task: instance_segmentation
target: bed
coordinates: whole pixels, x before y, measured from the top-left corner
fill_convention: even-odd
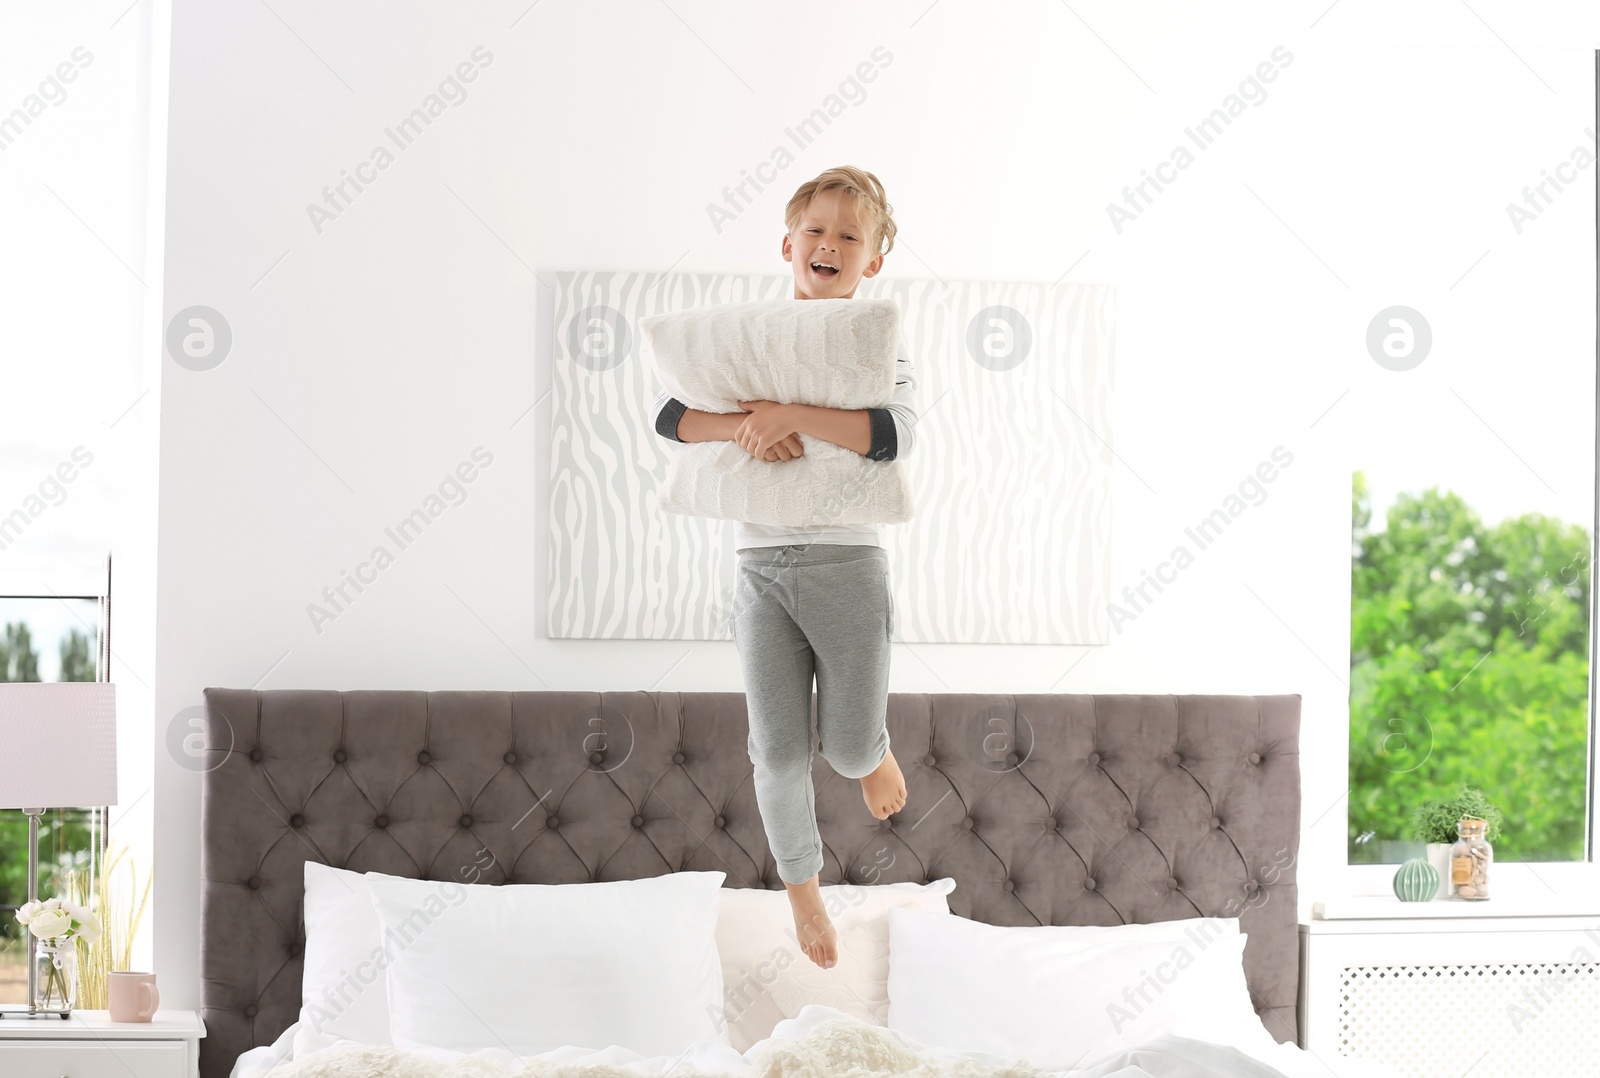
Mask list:
[[[300,1014],[305,861],[420,880],[443,879],[443,868],[491,850],[481,882],[559,884],[641,879],[675,872],[725,871],[727,887],[782,890],[757,813],[746,746],[745,696],[736,692],[358,691],[205,689],[214,765],[203,775],[201,972],[202,1078],[226,1078],[243,1052],[280,1041]],[[887,822],[866,814],[857,782],[836,776],[818,753],[813,774],[826,884],[955,879],[949,912],[988,925],[1122,925],[1207,916],[1238,916],[1250,1002],[1273,1042],[1293,1042],[1297,1025],[1298,958],[1296,879],[1300,813],[1299,695],[890,694],[887,725],[908,785],[908,808]]]

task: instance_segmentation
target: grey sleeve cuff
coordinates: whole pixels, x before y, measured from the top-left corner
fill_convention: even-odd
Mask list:
[[[887,408],[869,408],[868,412],[871,429],[871,442],[866,458],[877,461],[893,460],[897,457],[898,443],[897,430],[893,417]]]
[[[686,405],[675,398],[669,398],[657,416],[656,429],[659,435],[680,441],[684,441],[677,434],[678,423],[687,409]]]

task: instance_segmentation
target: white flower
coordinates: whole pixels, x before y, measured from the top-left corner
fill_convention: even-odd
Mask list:
[[[26,926],[43,907],[39,901],[35,900],[26,903],[17,909],[15,916],[19,924]]]
[[[31,920],[28,926],[31,933],[40,940],[49,940],[64,933],[71,927],[71,917],[60,909],[46,908],[37,913]]]
[[[101,926],[98,916],[88,909],[83,909],[83,915],[80,919],[80,926],[77,934],[88,945],[92,946],[99,938],[101,931]]]

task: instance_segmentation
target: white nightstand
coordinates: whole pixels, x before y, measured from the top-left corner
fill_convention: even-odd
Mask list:
[[[0,1019],[0,1076],[7,1078],[198,1078],[198,1040],[206,1034],[196,1011],[161,1009],[150,1023],[111,1023],[106,1011],[77,1010],[67,1019]]]

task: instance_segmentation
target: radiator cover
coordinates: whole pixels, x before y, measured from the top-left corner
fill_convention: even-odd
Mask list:
[[[1340,979],[1338,1054],[1387,1062],[1409,1078],[1461,1078],[1467,1074],[1491,1078],[1514,1075],[1600,1075],[1600,961],[1414,966],[1345,966]]]
[[[1325,1058],[1356,1057],[1386,1064],[1408,1078],[1540,1078],[1551,1075],[1600,1077],[1600,917],[1467,917],[1441,916],[1302,922],[1301,1046]]]

